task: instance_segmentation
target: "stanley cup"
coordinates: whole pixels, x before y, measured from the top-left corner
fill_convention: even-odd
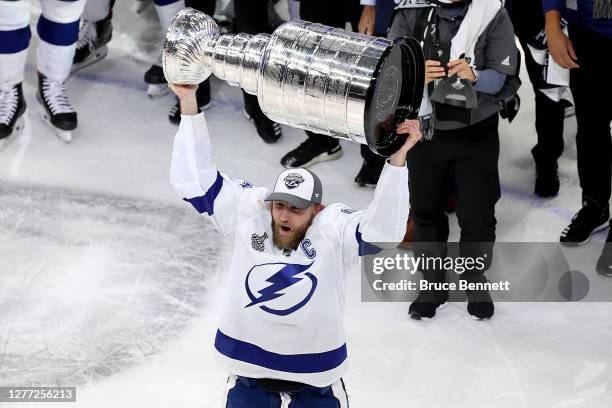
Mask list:
[[[234,86],[239,86],[248,93],[257,95],[260,107],[266,116],[279,123],[367,145],[382,157],[392,154],[405,142],[405,136],[396,134],[395,129],[402,120],[417,117],[424,87],[424,59],[419,42],[409,37],[392,42],[383,38],[372,37],[318,24],[295,20],[282,24],[270,35],[220,34],[217,24],[206,14],[188,8],[179,12],[168,30],[164,47],[163,66],[166,79],[170,82],[180,84],[198,84],[212,74]]]

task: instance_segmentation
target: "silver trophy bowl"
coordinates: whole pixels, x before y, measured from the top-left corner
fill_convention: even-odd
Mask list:
[[[318,24],[295,20],[282,24],[271,34],[221,34],[215,22],[210,16],[188,7],[177,14],[166,35],[163,57],[164,74],[169,82],[179,84],[196,84],[206,80],[211,74],[258,97],[259,105],[266,116],[279,123],[367,145],[383,157],[392,154],[403,144],[406,136],[396,134],[394,130],[403,119],[416,118],[424,87],[424,59],[419,43],[411,38],[403,38],[392,42],[384,38],[372,37]]]

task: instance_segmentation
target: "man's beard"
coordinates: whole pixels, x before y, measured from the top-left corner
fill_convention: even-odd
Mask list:
[[[280,236],[278,232],[281,226],[277,225],[272,219],[273,241],[276,246],[281,249],[288,249],[295,250],[298,246],[305,236],[306,232],[309,227],[311,223],[310,222],[305,226],[301,229],[295,229],[291,231],[290,235],[284,236]]]

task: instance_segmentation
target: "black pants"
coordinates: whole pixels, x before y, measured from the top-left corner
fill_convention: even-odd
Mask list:
[[[537,143],[531,151],[537,165],[550,169],[555,166],[564,149],[564,142],[563,138],[565,111],[565,105],[561,102],[555,102],[549,98],[537,88],[543,68],[535,62],[529,50],[524,38],[519,38],[525,57],[526,68],[535,93],[535,125],[537,136]]]
[[[585,27],[571,26],[570,31],[570,38],[577,53],[579,68],[570,70],[570,82],[575,101],[576,116],[578,128],[576,139],[578,172],[583,199],[587,197],[593,199],[601,206],[606,208],[610,199],[611,189],[611,155],[612,147],[610,131],[610,123],[612,119],[612,109],[610,99],[612,92],[612,83],[610,79],[610,68],[612,61],[612,40],[596,33]]]
[[[426,253],[432,256],[446,256],[446,244],[449,233],[448,219],[445,210],[447,202],[449,181],[454,185],[457,218],[461,229],[461,256],[482,256],[483,249],[490,256],[496,236],[495,204],[500,197],[500,186],[498,170],[499,145],[498,122],[498,115],[496,114],[476,124],[462,129],[450,131],[436,131],[432,140],[420,142],[408,153],[407,160],[409,171],[410,203],[414,221],[414,231],[413,246],[415,253]]]
[[[240,33],[252,34],[267,33],[271,32],[268,20],[268,6],[269,0],[234,0],[235,26],[235,32]],[[242,91],[246,111],[253,117],[259,117],[263,116],[256,95],[252,95]]]

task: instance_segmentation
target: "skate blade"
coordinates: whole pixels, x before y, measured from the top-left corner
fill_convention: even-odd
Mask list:
[[[0,140],[0,152],[4,150],[9,145],[20,136],[23,131],[25,126],[25,122],[24,117],[27,113],[27,109],[20,118],[18,118],[14,125],[12,133],[7,137]]]
[[[98,49],[83,61],[77,64],[73,64],[71,71],[71,73],[75,73],[91,65],[92,65],[106,57],[108,50],[106,44]]]
[[[151,99],[155,99],[166,95],[170,93],[170,90],[167,84],[149,84],[148,87],[147,92],[147,96]]]
[[[58,128],[52,124],[49,116],[44,108],[40,105],[39,112],[44,122],[57,137],[65,143],[70,143],[72,140],[72,132],[74,131],[68,130],[63,130]]]

